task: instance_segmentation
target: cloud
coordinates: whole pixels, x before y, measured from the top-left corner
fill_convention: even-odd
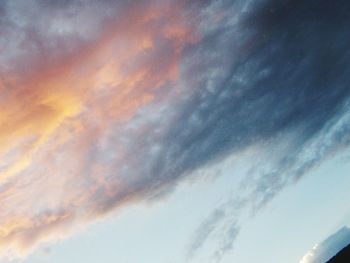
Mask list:
[[[203,246],[203,244],[208,237],[215,229],[218,223],[219,222],[224,218],[225,214],[224,215],[224,210],[221,210],[217,209],[204,221],[202,223],[198,228],[197,233],[195,233],[195,237],[188,251],[188,258],[191,259],[196,251],[201,247]]]
[[[0,42],[0,70],[0,143],[0,203],[0,250],[25,255],[42,242],[63,238],[83,225],[96,220],[130,202],[156,200],[169,193],[199,168],[205,168],[245,149],[256,146],[260,149],[252,164],[250,180],[246,182],[246,192],[236,210],[235,201],[230,201],[221,207],[202,224],[191,247],[195,253],[220,223],[227,233],[214,256],[219,260],[233,245],[239,231],[239,217],[244,208],[256,212],[287,185],[297,180],[331,153],[349,145],[348,112],[349,94],[347,70],[349,66],[348,38],[344,37],[349,20],[344,11],[349,4],[344,0],[332,5],[325,1],[274,1],[149,1],[117,3],[113,1],[66,1],[58,4],[53,1],[6,1],[1,6],[2,17],[0,27],[8,42]]]
[[[218,60],[212,67],[206,64],[201,80],[197,74],[195,80],[208,89],[198,89],[178,125],[191,128],[188,116],[197,116],[197,135],[184,143],[186,150],[192,146],[196,150],[189,155],[199,161],[191,161],[190,165],[203,165],[253,145],[259,145],[261,152],[251,160],[252,169],[244,184],[248,189],[241,198],[248,201],[239,213],[244,214],[248,209],[253,215],[262,208],[287,185],[296,182],[311,169],[332,154],[349,145],[348,129],[349,115],[347,108],[349,95],[345,70],[350,66],[343,58],[349,56],[345,43],[343,31],[349,21],[344,11],[348,5],[344,0],[334,7],[325,1],[281,1],[264,1],[246,6],[237,1],[228,10],[242,10],[239,17],[220,24],[220,28],[212,31],[200,43],[206,47],[196,50],[199,57],[204,49],[208,55],[201,61],[210,61],[211,56]],[[226,212],[230,218],[240,217],[235,213]],[[225,211],[230,210],[229,206],[219,207]],[[201,230],[211,233],[214,229]]]
[[[130,157],[132,145],[126,145],[144,133],[145,126],[132,120],[141,108],[155,100],[158,92],[178,79],[179,62],[183,45],[197,41],[191,28],[182,23],[181,7],[170,2],[161,4],[116,6],[124,11],[118,18],[104,17],[90,21],[84,12],[96,11],[97,7],[83,6],[76,25],[74,20],[69,26],[72,32],[82,30],[86,40],[77,40],[69,34],[64,36],[52,36],[50,25],[45,30],[39,24],[32,24],[33,20],[24,16],[23,21],[12,21],[13,17],[9,14],[5,26],[22,34],[14,34],[10,42],[24,42],[24,53],[15,52],[9,57],[1,57],[1,63],[7,67],[3,71],[1,84],[0,139],[1,143],[0,194],[2,209],[0,213],[0,248],[4,251],[24,255],[43,240],[49,240],[63,237],[80,224],[99,218],[105,213],[138,195],[137,183],[141,170],[126,172],[137,160]],[[65,18],[75,7],[76,2],[58,7],[31,1],[28,5],[28,13],[37,14],[45,10],[53,16],[49,23],[62,16],[67,23],[72,22]],[[86,19],[97,27],[97,31],[90,34],[77,26]],[[7,7],[6,12],[21,14],[22,2]],[[71,50],[58,49],[59,41],[74,43]],[[113,3],[102,8],[108,13],[114,7],[116,16],[119,12]],[[28,72],[17,66],[19,62],[32,66]],[[46,13],[38,17],[46,20]],[[11,23],[22,23],[13,28]],[[4,46],[11,51],[12,47]]]

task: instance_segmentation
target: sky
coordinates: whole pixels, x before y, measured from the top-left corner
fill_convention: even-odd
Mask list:
[[[319,257],[327,257],[350,242],[349,170],[350,166],[350,89],[349,85],[350,3],[344,0],[334,2],[323,0],[147,0],[134,1],[90,0],[0,0],[0,263],[66,262],[177,263],[188,262],[217,263],[221,262],[312,263]]]

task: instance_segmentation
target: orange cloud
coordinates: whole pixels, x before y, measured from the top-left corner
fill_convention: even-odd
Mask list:
[[[26,74],[11,72],[15,75],[4,75],[0,90],[2,95],[0,113],[0,202],[2,206],[0,213],[0,251],[14,253],[21,256],[25,255],[40,242],[65,236],[76,226],[101,216],[107,212],[105,208],[97,209],[99,194],[103,198],[115,198],[124,186],[116,170],[113,182],[108,179],[112,169],[108,166],[91,160],[91,147],[100,147],[97,142],[116,127],[125,125],[130,122],[138,110],[156,100],[158,89],[175,82],[179,76],[179,67],[183,47],[187,44],[198,40],[194,30],[186,21],[181,5],[168,4],[131,5],[122,17],[106,20],[94,41],[83,43],[73,52],[43,61],[33,61],[33,67]],[[123,151],[123,145],[117,145],[115,151],[123,158],[127,158],[128,153]],[[121,205],[116,203],[111,208]]]

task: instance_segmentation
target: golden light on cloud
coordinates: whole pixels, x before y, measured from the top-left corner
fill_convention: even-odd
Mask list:
[[[113,161],[91,161],[92,147],[101,147],[99,141],[116,129],[128,124],[141,108],[153,102],[156,98],[159,89],[176,81],[179,76],[179,66],[183,48],[186,44],[195,42],[198,38],[185,19],[180,5],[169,4],[156,4],[146,7],[135,4],[125,9],[125,14],[118,18],[108,19],[102,22],[98,32],[88,41],[84,41],[73,50],[54,57],[31,57],[28,63],[33,66],[25,72],[20,71],[3,72],[0,92],[6,96],[1,98],[0,119],[0,157],[2,161],[0,168],[0,247],[1,252],[24,256],[40,243],[67,235],[76,226],[93,220],[106,213],[114,207],[120,206],[124,198],[117,202],[113,201],[125,186]],[[113,150],[118,160],[127,159],[128,153],[123,145],[115,144]],[[44,36],[42,41],[50,41],[49,36]],[[100,207],[99,202],[112,204]],[[113,170],[114,175],[113,180],[109,179]]]

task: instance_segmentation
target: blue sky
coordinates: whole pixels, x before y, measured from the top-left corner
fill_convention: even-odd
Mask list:
[[[223,176],[215,179],[208,179],[199,183],[186,183],[182,185],[170,196],[161,201],[151,204],[140,204],[129,207],[80,231],[75,235],[67,240],[63,240],[44,246],[23,262],[29,263],[40,262],[89,262],[96,262],[102,258],[106,262],[187,262],[188,248],[199,222],[224,199],[231,197],[232,193],[227,185],[233,182],[229,169]],[[350,152],[346,152],[332,158],[310,172],[304,180],[287,188],[261,212],[244,220],[240,234],[234,242],[234,248],[224,256],[222,262],[297,262],[316,244],[322,241],[342,227],[350,224],[349,206],[348,202],[350,197],[348,190],[350,185],[350,180],[348,176],[349,165],[348,160]],[[221,238],[213,236],[190,262],[210,262],[211,253],[207,251],[216,247]]]
[[[22,0],[0,1],[0,262],[146,262],[158,263],[207,262],[252,262],[281,263],[298,262],[308,253],[322,253],[313,248],[350,223],[349,196],[350,93],[348,72],[350,67],[348,1],[342,0],[332,3],[326,0],[294,1],[287,0],[149,1],[72,0],[62,1]]]

